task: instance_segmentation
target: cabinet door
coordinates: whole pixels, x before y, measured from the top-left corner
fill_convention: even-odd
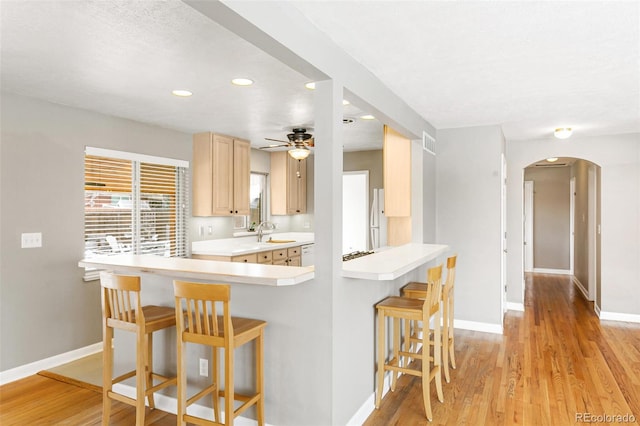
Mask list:
[[[299,256],[295,256],[297,257],[292,257],[288,259],[288,266],[301,266],[301,257]]]
[[[287,163],[287,213],[290,214],[306,213],[306,160],[296,160],[287,155],[288,160]]]
[[[383,175],[385,195],[385,203],[384,210],[387,217],[411,217],[411,144],[410,140],[404,137],[389,127],[385,126],[384,131],[383,158]]]
[[[233,164],[234,144],[232,138],[220,135],[214,135],[212,146],[212,172],[213,190],[212,211],[213,215],[229,215],[234,214],[233,197]]]
[[[250,215],[250,143],[244,140],[234,139],[233,144],[233,214],[242,215]]]
[[[213,215],[212,208],[213,180],[212,177],[212,148],[211,143],[212,133],[201,133],[193,135],[193,160],[192,164],[193,180],[193,195],[192,212],[193,216],[209,216]]]

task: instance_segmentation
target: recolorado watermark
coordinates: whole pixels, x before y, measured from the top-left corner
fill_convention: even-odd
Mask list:
[[[636,422],[636,417],[632,414],[629,413],[625,414],[598,414],[588,413],[575,413],[575,421],[578,423],[632,423]]]

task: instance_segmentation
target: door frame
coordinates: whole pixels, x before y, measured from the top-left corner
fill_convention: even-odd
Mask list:
[[[534,236],[533,232],[534,210],[534,181],[524,181],[524,207],[523,211],[524,215],[523,219],[524,227],[523,241],[524,243],[524,272],[533,272],[534,264],[534,258],[533,254],[534,250]]]

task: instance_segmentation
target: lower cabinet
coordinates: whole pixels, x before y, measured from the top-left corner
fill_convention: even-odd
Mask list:
[[[197,259],[223,261],[243,263],[248,263],[269,264],[285,266],[301,266],[301,246],[289,248],[260,252],[237,256],[198,255],[196,254],[192,255],[192,258]]]

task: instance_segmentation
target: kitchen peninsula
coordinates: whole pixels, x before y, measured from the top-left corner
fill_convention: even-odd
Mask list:
[[[314,266],[296,267],[250,263],[239,263],[223,261],[179,258],[168,258],[156,256],[122,254],[81,260],[78,266],[110,270],[121,273],[139,273],[154,274],[181,279],[194,279],[218,282],[272,286],[285,286],[298,284],[314,279]],[[342,277],[379,281],[394,280],[442,255],[450,248],[446,245],[410,243],[402,246],[386,248],[370,255],[343,263]],[[260,250],[270,243],[254,243],[249,250]],[[246,254],[247,250],[240,253]]]

